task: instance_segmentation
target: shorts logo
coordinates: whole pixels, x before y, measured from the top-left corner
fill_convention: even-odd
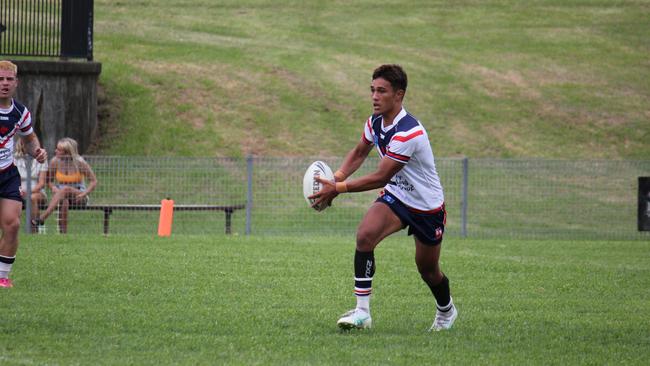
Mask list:
[[[435,239],[438,240],[442,237],[443,233],[443,232],[442,228],[439,228],[439,227],[435,229]]]
[[[387,202],[392,204],[393,203],[396,201],[390,196],[386,194],[385,193],[382,197],[383,200]]]

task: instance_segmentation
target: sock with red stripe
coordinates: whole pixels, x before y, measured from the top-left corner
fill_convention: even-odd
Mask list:
[[[355,253],[354,263],[355,275],[355,285],[354,290],[357,301],[357,308],[366,312],[369,313],[369,306],[370,296],[372,292],[372,281],[375,271],[374,251],[366,252],[361,252],[357,250]]]

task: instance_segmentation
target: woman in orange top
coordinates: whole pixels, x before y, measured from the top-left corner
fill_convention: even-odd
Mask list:
[[[70,205],[82,206],[87,204],[88,200],[88,194],[93,191],[97,184],[96,176],[90,166],[78,153],[77,142],[71,138],[62,138],[57,143],[55,153],[55,157],[50,162],[48,174],[48,184],[53,193],[53,196],[47,208],[33,224],[37,225],[43,223],[47,218],[58,206],[59,210],[59,217],[58,224],[60,233],[67,233],[67,224],[68,212]],[[89,182],[86,187],[86,180]]]

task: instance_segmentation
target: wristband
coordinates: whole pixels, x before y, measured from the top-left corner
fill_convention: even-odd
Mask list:
[[[337,193],[343,193],[348,192],[348,189],[347,184],[344,180],[344,182],[336,182],[335,187]]]
[[[346,176],[346,174],[341,170],[337,170],[334,174],[334,176],[335,180],[340,181],[341,181],[345,180]]]

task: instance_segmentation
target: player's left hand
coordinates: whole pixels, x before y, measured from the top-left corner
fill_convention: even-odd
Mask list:
[[[321,206],[321,202],[325,204],[323,207],[331,206],[333,199],[338,196],[338,192],[336,192],[335,182],[325,179],[319,177],[315,177],[316,180],[322,184],[321,190],[318,192],[308,197],[310,199],[317,199],[311,207]]]

